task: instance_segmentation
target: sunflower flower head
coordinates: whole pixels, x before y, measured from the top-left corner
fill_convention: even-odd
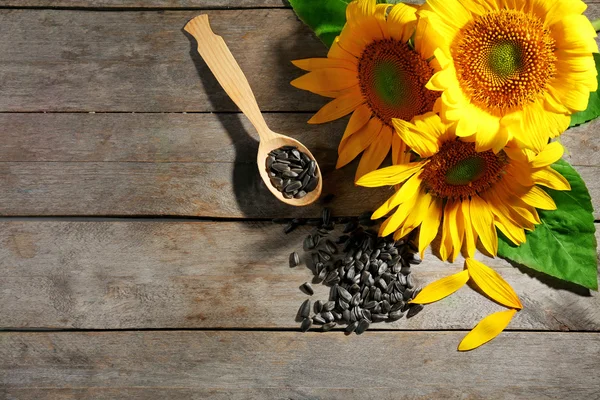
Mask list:
[[[395,119],[394,124],[400,137],[420,158],[415,162],[387,167],[367,174],[357,181],[358,185],[369,187],[399,185],[396,193],[374,213],[372,218],[377,219],[396,209],[381,225],[380,235],[385,236],[395,232],[394,239],[399,239],[420,226],[419,249],[422,256],[424,250],[441,231],[440,255],[443,260],[456,258],[464,246],[468,256],[472,258],[478,241],[493,256],[497,255],[498,242],[496,228],[517,246],[526,241],[525,230],[533,230],[540,220],[536,209],[556,210],[555,201],[539,186],[544,186],[557,190],[569,190],[570,186],[567,180],[549,166],[562,157],[564,150],[558,142],[551,143],[542,148],[537,154],[530,150],[518,148],[513,141],[496,153],[491,150],[477,151],[475,144],[457,136],[455,124],[443,122],[437,114],[430,113],[415,119],[414,123]]]
[[[392,119],[411,121],[416,117],[431,111],[441,93],[426,89],[426,84],[440,67],[435,60],[431,61],[435,49],[434,44],[427,36],[426,26],[417,22],[416,7],[404,4],[377,4],[376,0],[358,0],[350,3],[347,8],[347,22],[339,36],[335,40],[326,58],[315,58],[294,61],[295,66],[310,72],[291,82],[293,86],[334,99],[323,107],[310,119],[309,123],[325,123],[352,114],[339,146],[337,168],[343,167],[363,152],[356,174],[356,179],[378,167],[392,148],[392,162],[397,163],[407,162],[409,156],[405,143],[393,132]]]
[[[498,153],[512,138],[521,146],[539,152],[551,138],[558,136],[569,126],[571,114],[585,109],[591,92],[597,89],[596,70],[592,53],[597,52],[596,33],[588,19],[581,14],[587,6],[580,0],[489,0],[485,1],[465,0],[429,0],[417,14],[428,23],[428,29],[436,32],[439,49],[434,52],[443,69],[433,76],[427,87],[444,93],[435,107],[445,120],[457,122],[456,134],[461,137],[475,136],[477,151],[491,149]]]

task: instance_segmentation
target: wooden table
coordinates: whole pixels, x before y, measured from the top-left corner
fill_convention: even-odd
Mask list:
[[[524,305],[505,333],[476,351],[459,354],[455,348],[466,332],[484,316],[501,308],[467,287],[408,320],[376,325],[362,336],[345,336],[342,331],[300,333],[294,315],[305,297],[297,287],[312,276],[305,267],[288,268],[288,253],[299,248],[309,228],[303,226],[286,236],[273,217],[318,217],[322,204],[298,210],[277,202],[260,182],[254,159],[257,147],[254,130],[222,91],[195,50],[195,42],[181,30],[186,21],[206,11],[216,32],[224,37],[252,85],[270,127],[304,141],[320,161],[325,176],[324,194],[336,194],[330,205],[337,216],[354,216],[379,204],[390,191],[355,188],[351,182],[357,164],[335,171],[336,147],[347,120],[311,127],[305,122],[326,100],[290,87],[289,81],[302,74],[289,60],[326,54],[326,49],[280,0],[1,0],[0,5],[0,126],[2,131],[0,153],[0,399],[295,399],[600,398],[600,300],[597,294],[513,267],[503,260],[488,261],[518,290]],[[562,139],[569,151],[567,157],[587,181],[598,218],[600,214],[600,121],[568,131]],[[443,264],[430,255],[413,273],[422,284],[460,270],[463,263]],[[600,0],[589,1],[588,17],[600,17]],[[326,290],[320,285],[314,298],[324,298]]]

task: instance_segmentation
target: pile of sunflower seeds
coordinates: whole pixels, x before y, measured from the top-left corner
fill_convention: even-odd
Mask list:
[[[314,190],[318,184],[318,174],[316,168],[316,162],[306,154],[300,151],[294,146],[283,146],[270,152],[266,160],[266,168],[269,175],[271,184],[288,199],[295,198],[303,198],[308,193]]]
[[[367,227],[375,223],[369,219],[370,212],[365,213],[357,219],[337,220],[345,224],[342,235],[334,238],[333,230],[335,225],[329,209],[325,208],[319,224],[304,240],[303,246],[307,260],[306,264],[313,274],[313,283],[321,283],[330,287],[329,299],[325,301],[317,300],[312,305],[310,299],[305,300],[300,307],[297,317],[303,332],[309,330],[313,324],[320,325],[323,331],[327,331],[339,325],[346,325],[345,332],[361,334],[373,323],[399,320],[405,315],[410,318],[422,310],[424,306],[417,304],[408,304],[420,291],[411,272],[411,266],[422,263],[411,237],[395,242],[392,237],[378,237],[377,232]],[[300,264],[300,256],[294,251],[290,256],[290,266],[294,267]],[[303,292],[309,295],[314,293],[312,286],[307,282],[300,287]],[[296,221],[295,226],[301,225],[303,221]],[[287,225],[294,226],[294,220]],[[313,220],[307,222],[313,225]]]

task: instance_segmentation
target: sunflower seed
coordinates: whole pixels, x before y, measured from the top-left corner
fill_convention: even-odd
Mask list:
[[[291,181],[288,185],[284,187],[284,192],[289,193],[293,192],[301,188],[302,187],[302,183],[299,181]]]
[[[312,322],[310,318],[305,318],[302,322],[300,328],[302,332],[304,332],[308,331],[312,324]]]
[[[347,309],[342,312],[342,320],[347,323],[350,323],[351,313],[349,309]]]
[[[331,217],[331,211],[328,207],[324,207],[326,208],[323,208],[322,215],[323,225],[327,225],[330,223]]]
[[[345,332],[348,334],[349,334],[355,331],[359,324],[359,322],[357,321],[355,321],[351,323],[345,328]]]
[[[381,311],[386,314],[390,312],[391,308],[389,301],[385,300],[384,300],[380,303],[381,307]]]
[[[314,289],[313,289],[311,284],[307,282],[306,282],[301,285],[301,290],[307,294],[312,296],[314,293]]]
[[[298,177],[298,173],[295,172],[291,170],[287,171],[284,171],[282,174],[282,178],[294,178]],[[289,169],[289,166],[288,167]]]
[[[280,162],[276,162],[272,164],[271,169],[282,173],[291,170],[289,166],[289,165]]]
[[[375,307],[378,304],[376,300],[375,302],[374,300],[372,301],[368,301],[368,302],[364,304],[364,308],[367,309],[371,309]]]
[[[424,309],[424,306],[421,304],[411,304],[409,307],[407,315],[407,319],[410,318],[414,317],[416,315]]]
[[[376,288],[375,293],[374,291],[373,299],[378,302],[381,301],[382,293],[381,289],[380,288]]]
[[[318,178],[313,176],[312,176],[307,183],[303,188],[306,192],[310,192],[314,190],[317,186],[318,182]],[[305,175],[308,176],[310,175]]]
[[[314,304],[314,311],[317,315],[318,314],[322,311],[323,306],[323,302],[320,300],[316,300]]]
[[[316,324],[321,324],[321,325],[326,323],[327,321],[320,315],[316,315],[314,316],[313,317],[313,322]]]
[[[371,311],[364,309],[362,312],[363,318],[370,322],[371,322]]]
[[[289,257],[289,266],[292,267],[296,267],[300,262],[299,255],[296,253],[298,252],[292,252]]]
[[[314,243],[312,237],[312,235],[308,235],[304,240],[303,245],[304,251],[314,249]]]
[[[310,314],[311,302],[309,299],[306,299],[302,304],[299,309],[299,315],[303,318],[308,318]]]
[[[411,289],[414,288],[415,284],[414,279],[412,275],[412,274],[407,276],[407,281],[406,286]]]
[[[339,308],[344,311],[345,310],[349,309],[349,303],[341,299],[339,299],[338,302]]]
[[[327,261],[331,260],[332,256],[331,254],[326,251],[322,250],[318,250],[318,253],[323,260]]]
[[[297,192],[294,196],[294,198],[299,199],[300,199],[306,196],[307,194],[307,192],[303,190],[301,190]]]
[[[400,319],[404,316],[404,312],[400,310],[396,310],[389,313],[388,318],[389,321],[395,321]]]
[[[365,332],[368,328],[370,324],[366,319],[361,319],[358,323],[355,329],[355,333],[358,335],[359,335]]]
[[[329,301],[323,304],[323,310],[326,311],[330,311],[334,309],[335,307],[335,301]]]
[[[297,225],[291,222],[284,227],[284,233],[287,234],[294,230],[297,226]]]
[[[335,311],[331,311],[332,314],[334,318],[334,320],[337,320],[338,321],[342,319],[342,314],[340,312],[333,310]]]
[[[334,320],[334,318],[333,314],[329,311],[325,311],[320,314],[326,322],[330,322]]]
[[[336,323],[334,322],[328,322],[322,326],[322,330],[325,332],[330,330],[334,328],[336,325]]]
[[[336,254],[337,252],[337,248],[334,243],[327,239],[325,242],[325,245],[328,252],[332,254]]]
[[[389,317],[385,314],[377,313],[373,314],[372,315],[372,322],[382,322],[387,320],[388,318]]]

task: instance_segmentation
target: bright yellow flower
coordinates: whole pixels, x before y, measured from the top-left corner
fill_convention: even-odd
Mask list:
[[[511,309],[494,313],[486,317],[481,321],[466,335],[458,346],[458,350],[465,351],[474,349],[491,340],[504,330],[517,311],[523,308],[517,295],[509,284],[496,272],[482,263],[468,257],[465,261],[465,270],[434,282],[425,287],[410,303],[425,304],[437,301],[455,292],[467,283],[470,278],[487,296],[493,300]]]
[[[464,244],[468,256],[472,258],[478,239],[491,255],[496,256],[498,243],[496,228],[517,245],[526,242],[525,230],[532,230],[540,221],[536,208],[547,210],[557,209],[553,199],[537,185],[542,185],[557,190],[571,190],[568,181],[549,166],[562,157],[564,149],[557,141],[542,147],[539,154],[516,147],[511,143],[496,154],[492,151],[476,152],[474,143],[465,141],[455,135],[456,124],[443,123],[438,115],[432,113],[416,118],[414,123],[394,119],[395,127],[402,140],[420,156],[420,161],[385,168],[369,173],[357,181],[358,185],[369,187],[396,185],[402,184],[395,194],[374,213],[372,219],[380,218],[396,208],[395,212],[381,225],[380,236],[386,236],[395,232],[394,238],[398,239],[420,226],[419,247],[421,254],[436,236],[441,225],[442,231],[440,254],[443,260],[456,258]]]
[[[461,138],[476,135],[477,150],[501,150],[512,137],[522,146],[540,152],[550,138],[558,136],[569,126],[571,113],[586,109],[590,93],[597,90],[597,73],[592,53],[597,52],[596,33],[588,19],[581,14],[587,6],[580,0],[429,0],[417,14],[429,23],[427,28],[438,32],[436,42],[439,47],[435,54],[443,69],[434,75],[426,87],[444,92],[436,107],[444,119],[459,123],[456,132]]]
[[[376,0],[357,0],[347,6],[347,23],[331,47],[327,57],[298,60],[293,62],[297,67],[311,72],[291,82],[293,86],[334,99],[318,111],[308,122],[314,124],[332,121],[353,112],[338,149],[337,169],[346,165],[364,151],[356,173],[357,178],[377,168],[382,162],[392,147],[393,163],[407,162],[409,156],[406,152],[406,147],[397,135],[393,135],[392,118],[398,118],[410,121],[414,117],[433,110],[434,103],[440,96],[439,92],[427,90],[425,86],[439,66],[436,61],[428,62],[433,56],[434,44],[426,35],[425,25],[417,22],[416,7],[404,4],[376,4]],[[414,45],[408,43],[413,36]]]

